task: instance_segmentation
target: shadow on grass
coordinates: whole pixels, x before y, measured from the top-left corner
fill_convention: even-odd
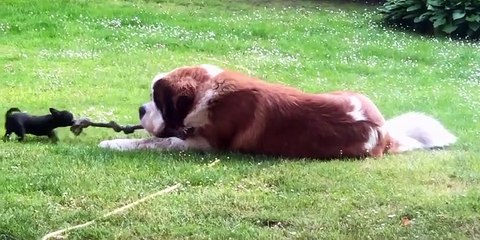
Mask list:
[[[19,239],[21,238],[16,238],[15,236],[10,233],[5,232],[1,230],[0,231],[0,240],[14,240]]]
[[[6,142],[10,143],[23,144],[30,145],[45,144],[54,145],[58,143],[53,142],[52,140],[47,137],[35,136],[25,136],[24,140],[20,142],[18,141],[16,137],[12,137],[8,140]]]
[[[352,162],[365,160],[366,158],[323,159],[307,158],[290,158],[257,154],[250,154],[227,151],[218,151],[214,150],[210,151],[194,151],[196,150],[182,151],[168,150],[166,151],[142,150],[121,151],[97,148],[92,149],[100,154],[109,154],[113,156],[122,156],[132,158],[134,158],[139,155],[159,156],[166,160],[180,161],[185,162],[207,164],[215,160],[220,160],[223,162],[240,162],[252,164],[264,164],[273,165],[281,163],[307,163],[316,162],[314,163],[323,162],[325,163],[342,161],[343,162]]]
[[[364,158],[335,158],[331,159],[311,158],[290,158],[257,154],[250,154],[228,151],[220,151],[216,150],[208,151],[202,151],[190,150],[186,151],[168,150],[163,151],[153,150],[135,150],[123,151],[104,149],[88,143],[81,143],[68,141],[55,143],[45,137],[28,137],[23,143],[13,139],[6,143],[11,146],[23,146],[34,147],[43,145],[48,148],[50,153],[63,156],[74,156],[78,159],[87,159],[99,161],[113,161],[126,158],[138,162],[149,162],[161,159],[168,162],[176,162],[202,164],[208,164],[216,160],[220,160],[224,162],[258,164],[276,165],[282,163],[309,163],[352,162],[357,162],[375,158],[368,157]],[[438,152],[451,150],[451,147],[435,147],[424,151]],[[395,156],[397,154],[387,154],[383,157],[391,156]]]

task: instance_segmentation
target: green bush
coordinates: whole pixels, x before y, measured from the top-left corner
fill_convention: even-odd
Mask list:
[[[387,0],[380,11],[383,15],[385,22],[392,25],[406,27],[422,33],[474,39],[479,39],[480,35],[480,0]]]

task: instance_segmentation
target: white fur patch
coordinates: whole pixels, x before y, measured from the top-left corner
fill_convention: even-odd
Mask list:
[[[199,66],[206,70],[210,77],[211,78],[213,78],[225,71],[223,69],[215,65],[209,64],[203,64]]]
[[[394,134],[390,134],[391,137],[396,140],[398,144],[398,148],[395,150],[398,152],[403,152],[412,151],[418,149],[422,149],[424,148],[423,144],[416,139],[410,137],[405,135],[392,133]]]
[[[171,150],[183,151],[184,150],[209,150],[211,147],[205,139],[201,138],[195,138],[184,140],[177,138],[173,137],[169,138],[161,138],[151,137],[153,138],[139,139],[119,139],[107,140],[100,142],[98,146],[102,148],[115,150],[120,151],[143,150],[147,150],[147,149],[160,151]]]
[[[207,124],[209,120],[208,112],[208,106],[209,102],[217,96],[217,92],[214,90],[210,89],[206,91],[205,92],[203,96],[195,106],[193,110],[188,114],[184,120],[184,125],[188,127],[199,127],[203,126]]]
[[[457,138],[452,134],[436,119],[423,113],[413,112],[409,112],[396,117],[387,121],[385,126],[392,137],[397,140],[400,146],[399,149],[400,152],[423,148],[444,147],[452,144],[456,142]]]
[[[366,120],[366,118],[363,112],[362,108],[362,104],[360,100],[356,97],[353,96],[349,98],[352,106],[353,110],[347,113],[349,115],[352,117],[354,121],[361,121]]]
[[[369,136],[368,140],[365,142],[364,146],[366,151],[369,152],[376,146],[377,146],[378,142],[378,131],[376,128],[372,127],[370,129]]]
[[[155,135],[163,130],[164,126],[164,122],[163,117],[160,111],[158,110],[153,101],[143,104],[143,108],[144,106],[146,112],[144,116],[142,117],[141,122],[142,125],[146,131],[153,135]]]
[[[99,143],[99,147],[109,149],[121,151],[136,150],[144,150],[148,149],[155,150],[182,150],[186,149],[186,145],[181,139],[175,138],[160,138],[152,137],[154,138],[140,139],[120,139],[106,140]]]

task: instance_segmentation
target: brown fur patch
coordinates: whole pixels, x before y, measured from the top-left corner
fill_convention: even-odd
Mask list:
[[[349,157],[354,158],[372,156],[381,156],[390,142],[388,135],[380,130],[385,121],[379,110],[366,96],[352,92],[337,92],[321,94],[313,94],[305,93],[297,89],[263,81],[239,73],[226,71],[213,78],[209,77],[205,70],[199,67],[189,67],[176,70],[154,85],[154,100],[164,116],[166,127],[183,127],[183,120],[200,101],[207,91],[214,91],[215,95],[207,102],[208,123],[195,129],[195,134],[206,139],[212,147],[217,149],[237,151],[245,153],[299,158],[300,157],[325,159]],[[352,96],[359,100],[363,119],[358,121],[349,114],[352,109]],[[374,137],[372,149],[366,149],[366,144],[373,135]],[[182,97],[185,101],[181,102]]]

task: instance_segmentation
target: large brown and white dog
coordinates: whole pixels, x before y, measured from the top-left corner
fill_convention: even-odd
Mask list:
[[[407,113],[386,121],[374,103],[364,95],[352,92],[336,92],[320,94],[310,94],[291,87],[270,83],[236,72],[225,70],[213,65],[201,65],[177,68],[167,73],[158,74],[152,81],[152,101],[140,107],[140,116],[143,127],[154,137],[147,139],[121,139],[102,141],[100,147],[124,150],[133,149],[184,150],[194,149],[201,150],[221,150],[294,158],[314,158],[319,159],[379,157],[386,153],[396,153],[420,149],[428,149],[447,146],[455,142],[456,138],[435,119],[421,113]]]

